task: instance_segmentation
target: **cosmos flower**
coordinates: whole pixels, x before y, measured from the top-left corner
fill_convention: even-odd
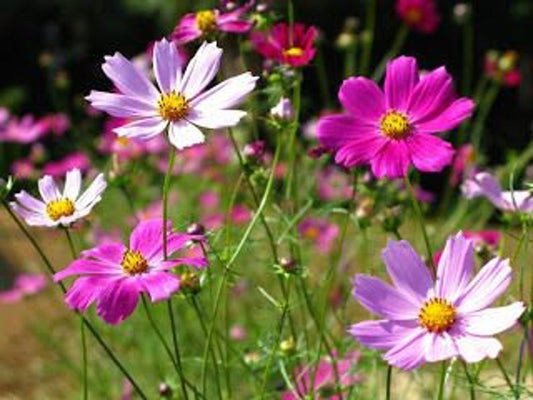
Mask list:
[[[486,358],[496,358],[502,349],[501,343],[492,336],[510,328],[515,324],[525,309],[523,302],[516,302],[504,307],[488,308],[510,285],[512,270],[507,259],[493,258],[472,279],[474,264],[473,242],[460,233],[449,238],[437,268],[437,280],[433,281],[428,269],[407,241],[390,241],[383,252],[383,259],[393,283],[393,287],[376,278],[358,274],[354,280],[354,296],[362,306],[382,319],[362,322],[352,326],[349,331],[362,345],[378,350],[386,351],[383,357],[389,364],[404,370],[411,370],[427,362],[436,362],[459,356],[468,363],[478,362]]]
[[[335,365],[342,389],[340,393],[336,388],[336,376],[333,362],[330,357],[325,357],[321,359],[316,368],[316,373],[314,367],[302,366],[296,368],[293,374],[295,378],[295,386],[294,390],[288,390],[283,393],[281,399],[284,400],[297,400],[307,398],[314,398],[318,394],[320,399],[341,400],[345,398],[343,392],[348,390],[351,386],[364,381],[363,376],[353,371],[360,357],[359,351],[352,351],[343,358],[337,358]],[[315,378],[311,384],[312,377]]]
[[[294,23],[292,30],[289,24],[281,22],[276,24],[267,33],[259,32],[253,32],[251,35],[251,40],[257,52],[267,59],[276,61],[276,62],[294,67],[300,67],[309,64],[315,56],[316,50],[313,46],[317,33],[314,27],[307,28],[303,23]]]
[[[70,170],[74,169],[78,169],[81,171],[87,171],[91,164],[89,157],[85,153],[81,152],[74,152],[67,155],[61,159],[56,161],[51,161],[47,163],[43,166],[43,173],[49,175],[56,177],[66,174]]]
[[[38,181],[38,187],[42,200],[33,197],[23,190],[15,195],[17,201],[10,203],[11,207],[25,220],[28,225],[35,226],[55,227],[60,225],[65,226],[69,226],[76,221],[86,217],[92,210],[95,205],[101,200],[101,196],[107,185],[103,174],[98,175],[84,193],[80,195],[80,191],[82,183],[81,173],[79,169],[74,169],[68,172],[67,171],[63,192],[60,191],[52,176],[46,175]]]
[[[440,22],[440,17],[437,10],[437,6],[435,0],[397,0],[396,5],[396,11],[405,24],[418,32],[428,34],[434,32],[437,28]]]
[[[226,128],[236,125],[247,112],[231,108],[241,102],[254,89],[257,79],[247,72],[223,81],[209,90],[204,89],[214,79],[219,69],[222,51],[215,43],[204,42],[183,73],[179,55],[174,44],[163,39],[155,44],[153,54],[154,72],[158,89],[125,58],[119,53],[107,57],[102,67],[104,72],[113,82],[121,93],[112,93],[93,91],[87,98],[93,107],[105,111],[115,117],[129,119],[133,121],[113,130],[120,136],[143,139],[150,139],[168,129],[169,140],[179,150],[205,141],[204,135],[197,126],[210,129]]]
[[[14,279],[12,287],[7,290],[0,291],[0,303],[14,303],[19,301],[25,297],[38,293],[46,287],[48,283],[45,275],[41,274],[20,274]]]
[[[294,117],[294,109],[291,103],[290,99],[286,98],[287,97],[282,97],[277,104],[277,105],[273,107],[270,111],[270,115],[276,119],[283,121],[291,121]]]
[[[526,190],[503,191],[496,177],[486,172],[479,172],[472,178],[465,181],[462,186],[462,190],[463,194],[466,198],[470,199],[482,196],[487,198],[495,207],[503,211],[531,213],[533,210],[533,198],[531,192]]]
[[[474,174],[476,167],[475,160],[476,162],[476,156],[474,147],[470,144],[465,144],[458,148],[453,161],[451,174],[450,177],[450,185],[455,188],[459,183]]]
[[[182,45],[202,37],[206,37],[216,32],[247,33],[252,27],[254,23],[242,18],[248,12],[253,4],[252,0],[243,6],[224,13],[216,9],[210,10],[202,10],[195,13],[190,13],[183,16],[174,30],[170,39],[180,45]]]
[[[8,121],[3,124],[4,125],[0,130],[0,142],[10,142],[26,144],[34,142],[47,134],[50,130],[50,125],[47,119],[36,119],[31,115],[26,115],[19,119],[19,118],[12,116]]]
[[[95,302],[97,314],[109,324],[118,324],[134,312],[141,293],[147,293],[152,302],[168,299],[180,288],[180,278],[169,270],[179,265],[206,266],[208,261],[204,258],[172,257],[165,261],[163,251],[163,222],[161,218],[140,222],[131,233],[128,247],[120,242],[109,242],[82,252],[80,258],[71,263],[68,267],[54,275],[54,281],[58,282],[68,277],[79,276],[68,291],[65,298],[67,304],[71,309],[85,312],[91,304]],[[167,224],[167,253],[171,256],[192,240],[203,240],[204,237],[172,232],[171,222]]]
[[[339,91],[339,99],[347,113],[321,117],[317,129],[318,137],[322,145],[336,152],[334,161],[348,168],[364,164],[370,164],[375,177],[401,178],[407,175],[410,163],[423,172],[438,172],[451,163],[454,153],[451,144],[432,134],[453,129],[472,114],[474,107],[473,101],[467,98],[457,98],[453,88],[452,79],[443,66],[432,71],[420,78],[416,58],[401,56],[388,63],[383,93],[373,81],[363,77],[353,77],[344,81]]]
[[[321,218],[311,218],[311,217],[303,220],[298,227],[298,231],[303,238],[314,243],[318,250],[324,253],[328,253],[330,251],[334,241],[339,233],[339,229],[337,225],[330,223],[325,219]]]

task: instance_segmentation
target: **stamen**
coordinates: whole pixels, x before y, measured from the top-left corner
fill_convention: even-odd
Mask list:
[[[389,110],[382,118],[380,124],[380,128],[383,135],[391,139],[399,140],[404,138],[408,136],[411,132],[411,127],[407,116],[400,112],[393,110]]]
[[[298,57],[302,56],[304,52],[302,48],[298,47],[292,47],[288,49],[283,51],[283,54],[287,57]]]
[[[196,13],[196,24],[199,30],[204,34],[206,34],[216,30],[217,24],[217,15],[211,10],[203,10],[205,11],[200,11]]]
[[[168,121],[177,121],[183,119],[187,114],[189,110],[189,104],[187,99],[181,93],[177,93],[173,90],[168,94],[161,94],[159,101],[158,100],[159,113],[162,117],[164,119]]]
[[[147,270],[148,266],[148,262],[143,256],[141,252],[128,249],[124,254],[121,263],[122,268],[125,273],[129,275],[134,275],[143,273]]]
[[[456,319],[456,311],[452,304],[446,300],[441,298],[433,298],[424,303],[419,315],[419,323],[430,332],[439,333],[446,331],[452,327]]]
[[[49,217],[54,221],[56,221],[63,217],[71,216],[75,211],[75,205],[70,199],[66,198],[62,198],[60,199],[54,200],[48,203],[46,207],[46,211]]]

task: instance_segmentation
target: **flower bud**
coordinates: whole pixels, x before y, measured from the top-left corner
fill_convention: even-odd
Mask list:
[[[163,382],[159,385],[159,395],[165,398],[171,398],[172,396],[172,390],[169,385]]]
[[[187,229],[187,233],[190,235],[204,235],[205,233],[205,228],[202,224],[198,223],[192,223]]]
[[[290,354],[294,353],[296,346],[294,339],[291,337],[289,339],[285,340],[282,341],[279,346],[282,353],[286,355],[290,355]]]
[[[270,113],[273,118],[284,121],[291,121],[294,117],[294,110],[290,100],[288,98],[282,97],[276,106],[271,109]]]
[[[465,23],[470,17],[471,13],[471,8],[470,4],[464,3],[459,3],[454,6],[453,11],[453,16],[456,23],[461,24]]]
[[[194,295],[200,292],[201,288],[201,284],[200,280],[199,275],[193,272],[185,272],[180,275],[180,288],[182,292],[186,294],[190,294]]]
[[[260,159],[264,156],[265,152],[265,142],[261,140],[257,140],[246,145],[245,146],[243,150],[243,155],[248,159],[255,162],[260,161]]]

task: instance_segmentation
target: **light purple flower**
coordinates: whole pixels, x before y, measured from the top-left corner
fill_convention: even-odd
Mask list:
[[[197,126],[209,129],[227,128],[236,125],[247,112],[231,108],[243,101],[247,94],[253,90],[258,79],[247,72],[223,81],[209,90],[204,89],[214,79],[219,69],[223,49],[218,48],[215,42],[202,44],[183,72],[180,57],[174,43],[163,39],[155,44],[153,54],[154,73],[157,83],[158,89],[137,69],[119,53],[106,57],[102,68],[104,72],[113,82],[120,93],[112,93],[93,91],[87,98],[93,107],[105,111],[116,118],[124,118],[134,121],[113,130],[120,136],[144,139],[152,138],[167,129],[170,142],[177,148],[182,149],[205,141],[204,135]]]
[[[38,181],[38,186],[42,201],[30,195],[24,190],[14,195],[17,201],[10,203],[11,207],[25,220],[28,225],[35,226],[55,227],[59,225],[65,226],[69,226],[76,221],[85,217],[90,213],[95,205],[101,200],[101,196],[107,185],[103,174],[99,174],[85,192],[80,195],[82,183],[81,172],[77,168],[67,172],[64,187],[62,193],[54,180],[51,176],[46,175]]]
[[[494,206],[503,211],[522,212],[528,213],[533,212],[533,198],[531,192],[526,190],[503,191],[496,177],[486,172],[479,172],[472,178],[465,181],[462,186],[462,191],[464,196],[469,199],[482,196],[486,197]]]
[[[368,311],[384,319],[363,322],[353,325],[349,331],[362,345],[386,352],[383,357],[391,365],[406,370],[414,369],[426,362],[435,362],[459,356],[465,361],[471,363],[487,358],[496,358],[502,349],[501,343],[492,336],[510,328],[515,324],[525,309],[523,302],[516,302],[508,306],[488,308],[510,285],[512,271],[508,260],[493,258],[472,278],[474,266],[473,242],[460,233],[449,238],[437,268],[437,279],[435,283],[426,266],[407,241],[390,241],[383,252],[383,259],[393,283],[393,287],[376,278],[365,275],[357,275],[354,280],[354,296]]]
[[[128,246],[118,242],[109,242],[82,252],[81,257],[73,262],[65,269],[53,275],[55,283],[71,276],[79,276],[66,294],[65,301],[71,309],[85,312],[92,303],[96,303],[97,314],[109,324],[118,324],[130,315],[134,311],[142,293],[147,293],[153,302],[169,299],[180,287],[179,276],[169,272],[170,269],[183,264],[198,267],[207,266],[206,258],[173,257],[165,261],[163,251],[163,222],[161,218],[140,222],[132,232]],[[203,236],[198,236],[172,232],[171,222],[167,224],[167,250],[171,256],[193,240],[203,240]]]

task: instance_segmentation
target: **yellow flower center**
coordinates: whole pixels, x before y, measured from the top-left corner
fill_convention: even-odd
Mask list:
[[[298,57],[302,56],[304,52],[302,48],[298,47],[290,47],[290,48],[283,51],[283,54],[287,57]]]
[[[440,298],[433,298],[424,303],[419,315],[419,323],[430,332],[439,333],[448,330],[454,323],[456,319],[456,310],[447,300]]]
[[[118,137],[116,140],[119,145],[125,147],[127,147],[128,146],[130,142],[129,138],[125,137]]]
[[[422,17],[422,13],[419,7],[412,7],[407,10],[405,18],[406,18],[407,22],[411,24],[415,24],[421,21]]]
[[[217,24],[217,17],[215,13],[211,10],[203,10],[205,11],[200,11],[196,13],[196,24],[199,30],[201,30],[203,34],[206,34],[216,30]]]
[[[50,202],[46,205],[46,211],[49,217],[54,221],[56,221],[63,217],[71,216],[75,211],[75,205],[70,199],[66,198],[62,198],[60,199],[54,200]]]
[[[411,127],[408,118],[402,113],[397,111],[391,110],[386,113],[381,120],[380,127],[382,134],[388,138],[397,140],[402,139],[409,135],[411,132]]]
[[[146,271],[148,267],[147,260],[143,256],[140,251],[135,251],[128,249],[124,254],[121,263],[122,268],[125,273],[132,275],[140,274]]]
[[[304,237],[309,240],[314,240],[319,236],[320,232],[319,228],[315,227],[308,227],[304,232]]]
[[[187,114],[189,110],[189,103],[185,96],[180,93],[176,93],[173,89],[169,94],[161,94],[160,98],[158,102],[159,113],[164,120],[171,121],[177,121],[184,118]]]

